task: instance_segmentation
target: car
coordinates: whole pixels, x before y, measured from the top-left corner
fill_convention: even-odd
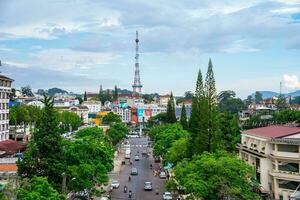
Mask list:
[[[101,197],[100,200],[109,200],[109,197],[105,196],[103,197]]]
[[[163,195],[163,200],[172,200],[172,196],[170,192],[164,192]]]
[[[161,171],[159,175],[159,176],[161,179],[165,179],[166,177],[166,173],[163,171]]]
[[[132,168],[131,171],[131,175],[138,175],[138,171],[137,168]]]
[[[147,152],[144,150],[143,149],[142,156],[147,156]]]
[[[144,182],[144,190],[147,191],[147,190],[150,191],[152,190],[152,182]]]
[[[155,157],[154,160],[155,163],[160,163],[160,157]]]
[[[111,184],[111,186],[114,190],[115,189],[119,188],[120,184],[119,181],[115,180],[113,180]]]
[[[135,161],[139,161],[140,159],[139,160],[139,155],[135,155],[135,159],[134,157]]]

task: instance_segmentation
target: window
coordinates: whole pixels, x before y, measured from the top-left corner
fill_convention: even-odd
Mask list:
[[[279,162],[278,164],[278,168],[280,171],[293,172],[299,173],[299,164],[297,163],[291,163],[283,162]]]
[[[278,182],[279,188],[291,190],[297,190],[295,189],[299,186],[300,182],[292,181],[285,180],[279,179],[278,178]]]
[[[299,147],[296,145],[292,145],[278,144],[278,151],[285,152],[295,153],[299,153]]]

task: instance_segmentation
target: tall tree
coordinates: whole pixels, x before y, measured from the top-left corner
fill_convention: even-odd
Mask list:
[[[181,113],[180,122],[184,130],[185,128],[185,131],[188,127],[187,117],[186,112],[186,108],[184,103],[183,102]]]
[[[247,107],[248,106],[252,103],[253,103],[253,99],[252,95],[250,95],[247,97],[248,98],[244,100]]]
[[[258,104],[262,102],[263,101],[263,97],[261,93],[258,91],[256,91],[255,94],[255,103]]]
[[[214,76],[213,67],[211,59],[209,61],[205,84],[205,91],[207,100],[208,110],[207,108],[208,126],[207,130],[208,134],[208,144],[207,151],[210,152],[219,145],[220,140],[219,133],[220,133],[218,125],[217,116],[217,97],[215,84],[215,80]]]
[[[21,177],[26,178],[31,178],[35,176],[43,176],[48,177],[49,182],[54,185],[56,189],[60,189],[62,177],[62,173],[64,172],[65,168],[63,157],[62,140],[60,133],[58,124],[57,115],[53,107],[53,99],[45,96],[43,101],[45,106],[41,111],[40,117],[36,123],[35,131],[31,140],[27,147],[22,159],[18,161],[18,173]]]
[[[24,86],[26,87],[21,87],[21,91],[23,96],[33,97],[34,95],[32,91],[30,86]]]
[[[246,107],[244,102],[240,99],[235,97],[236,95],[234,91],[228,90],[226,91],[221,91],[219,95],[218,96],[218,110],[221,112],[226,112],[234,114],[237,114],[240,110],[245,108]]]
[[[285,96],[281,94],[278,96],[278,98],[276,104],[277,109],[280,111],[284,110],[284,109],[288,108],[288,107]]]
[[[116,85],[115,86],[113,96],[113,100],[116,101],[118,100],[118,89]]]
[[[207,134],[207,101],[205,95],[201,70],[199,69],[196,85],[195,95],[192,100],[192,105],[191,116],[189,122],[189,129],[191,133],[189,140],[189,151],[191,154],[199,154],[206,150],[207,150],[207,143],[208,139]]]
[[[173,123],[177,122],[175,111],[175,107],[174,98],[172,92],[171,93],[170,98],[167,105],[167,120],[169,123]]]
[[[84,101],[87,101],[87,92],[85,90],[84,97]]]

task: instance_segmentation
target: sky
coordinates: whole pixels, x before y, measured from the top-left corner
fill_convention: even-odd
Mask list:
[[[245,98],[256,90],[270,90],[279,92],[281,81],[283,85],[282,92],[291,92],[300,88],[300,0],[200,0],[150,0],[28,0],[24,1],[14,0],[0,0],[0,58],[2,62],[1,73],[14,79],[13,87],[18,88],[29,84],[34,90],[41,88],[57,87],[78,93],[99,91],[99,85],[102,84],[104,89],[116,86],[123,88],[131,89],[134,76],[135,38],[135,31],[139,30],[140,48],[140,69],[143,92],[165,94],[171,91],[177,95],[183,95],[185,91],[194,91],[197,75],[200,68],[205,79],[209,58],[212,59],[218,92],[225,90],[234,90],[238,97]]]

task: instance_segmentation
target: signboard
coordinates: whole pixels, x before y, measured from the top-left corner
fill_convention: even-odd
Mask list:
[[[144,115],[144,109],[138,109],[137,113],[138,117],[143,117]]]

